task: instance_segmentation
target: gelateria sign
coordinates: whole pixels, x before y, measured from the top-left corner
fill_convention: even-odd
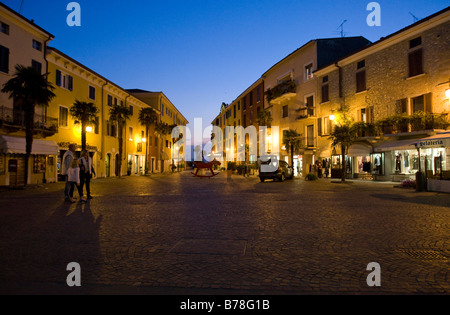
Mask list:
[[[433,148],[446,147],[450,147],[450,138],[446,138],[448,139],[425,139],[420,141],[415,145],[419,148]]]

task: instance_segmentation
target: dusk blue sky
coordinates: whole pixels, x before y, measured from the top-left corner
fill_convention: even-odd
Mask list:
[[[373,42],[411,24],[415,21],[410,12],[419,18],[423,18],[447,7],[450,1],[439,0],[377,1],[381,7],[381,27],[369,27],[366,22],[368,1],[355,0],[347,1],[318,0],[312,1],[286,0],[215,0],[155,1],[81,0],[77,1],[81,6],[81,27],[69,27],[66,23],[68,12],[66,7],[70,0],[24,0],[21,14],[56,36],[50,44],[78,61],[124,88],[138,88],[153,91],[163,91],[192,124],[195,117],[202,117],[206,127],[217,115],[222,102],[230,103],[268,69],[293,51],[312,39],[321,38],[340,37],[338,26],[345,20],[344,28],[345,36],[363,36]],[[7,5],[18,12],[22,0],[2,0]]]

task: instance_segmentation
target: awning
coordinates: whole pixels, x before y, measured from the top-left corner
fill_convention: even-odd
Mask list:
[[[0,153],[5,154],[26,154],[26,139],[23,137],[15,137],[0,135]],[[46,140],[33,140],[32,149],[32,155],[57,155],[59,152],[59,147],[55,142]]]
[[[348,155],[349,156],[355,157],[353,156],[367,156],[371,154],[373,149],[372,150],[372,146],[365,144],[354,144],[349,147],[347,156]]]
[[[422,148],[433,148],[446,147],[450,147],[450,132],[444,132],[422,139],[416,140],[417,147]]]
[[[411,150],[416,149],[415,144],[421,139],[409,139],[407,140],[391,141],[383,143],[375,148],[374,151],[377,152],[384,152],[396,150]]]

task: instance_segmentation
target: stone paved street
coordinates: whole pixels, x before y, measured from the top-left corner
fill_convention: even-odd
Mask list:
[[[93,180],[92,186],[94,199],[88,203],[64,203],[61,183],[14,191],[0,190],[0,293],[91,293],[198,294],[206,293],[271,294],[327,294],[334,293],[353,294],[420,293],[445,294],[450,292],[450,195],[396,188],[391,184],[360,182],[343,184],[324,179],[314,182],[297,179],[292,181],[260,183],[257,177],[234,176],[230,180],[223,174],[211,179],[194,178],[189,172],[178,174]],[[66,284],[68,262],[78,262],[81,266],[82,288],[69,288]],[[366,266],[371,262],[378,262],[381,267],[381,287],[368,287]]]

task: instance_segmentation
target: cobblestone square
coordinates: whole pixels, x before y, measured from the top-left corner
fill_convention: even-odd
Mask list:
[[[283,182],[260,182],[256,176],[246,178],[235,175],[229,180],[225,174],[209,179],[194,178],[189,172],[171,174],[94,180],[92,184],[93,201],[71,204],[63,201],[63,183],[42,185],[21,190],[0,190],[0,292],[4,294],[82,294],[120,293],[145,294],[359,294],[448,294],[450,290],[450,195],[396,188],[390,183],[355,181],[344,184],[325,179],[313,182],[296,179]],[[66,285],[67,265],[77,261],[81,267],[81,288],[71,288]],[[366,280],[369,272],[365,269],[371,261],[381,265],[381,287],[368,287]]]

